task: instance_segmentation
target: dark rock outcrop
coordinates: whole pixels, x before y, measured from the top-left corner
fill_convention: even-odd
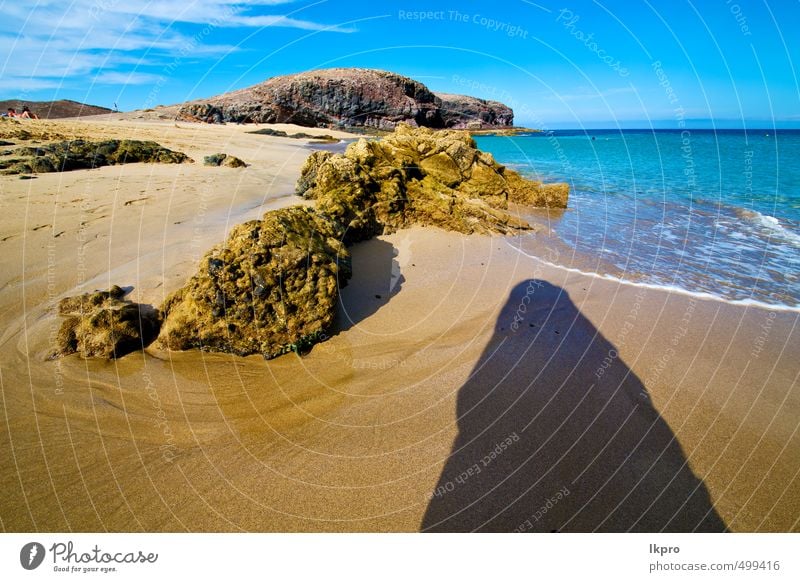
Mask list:
[[[246,167],[246,163],[237,157],[223,153],[219,153],[204,157],[204,165],[209,166],[222,166],[236,168]]]
[[[302,169],[296,192],[304,197],[316,200],[318,211],[338,222],[345,230],[345,241],[352,242],[417,224],[430,225],[464,233],[506,233],[530,227],[524,221],[508,212],[508,203],[563,209],[567,205],[568,189],[567,184],[544,184],[524,179],[519,174],[496,163],[491,155],[478,150],[474,141],[465,131],[434,131],[424,128],[415,129],[399,124],[394,133],[378,141],[359,140],[349,146],[344,154],[317,152],[310,155]]]
[[[276,137],[286,137],[294,139],[309,139],[317,141],[335,143],[341,141],[338,139],[326,134],[322,135],[315,135],[302,132],[298,132],[291,134],[281,130],[277,130],[270,128],[263,128],[256,130],[247,132],[247,133],[259,135],[266,135]]]
[[[435,93],[436,97],[441,101],[441,115],[444,127],[454,129],[478,129],[508,126],[513,126],[514,113],[511,108],[499,102],[481,99],[469,96],[441,93]]]
[[[56,340],[56,350],[52,357],[60,357],[77,352],[82,358],[117,358],[133,351],[142,349],[157,337],[160,324],[159,312],[149,306],[134,303],[123,299],[125,292],[119,286],[114,286],[108,291],[98,291],[64,299],[59,302],[58,311],[60,315],[66,317],[59,330]]]
[[[88,141],[79,139],[48,144],[37,147],[21,147],[12,152],[13,158],[0,160],[0,170],[4,174],[22,174],[56,172],[95,168],[110,165],[141,162],[150,163],[180,163],[193,161],[183,153],[170,150],[150,141],[123,140]]]
[[[341,232],[334,222],[307,207],[298,206],[269,212],[259,221],[251,221],[235,227],[225,243],[213,249],[202,258],[199,271],[185,286],[169,297],[162,308],[165,318],[158,344],[169,349],[196,349],[233,353],[239,355],[262,354],[269,359],[290,351],[301,351],[318,341],[333,321],[336,311],[339,286],[345,285],[351,274],[349,253],[341,242]]]
[[[205,100],[186,103],[179,111],[179,117],[188,120],[219,123],[223,122],[290,123],[312,127],[318,126],[363,127],[391,130],[401,121],[415,126],[436,128],[457,127],[487,127],[513,125],[513,111],[502,104],[467,97],[448,95],[440,97],[431,92],[425,85],[407,77],[388,72],[371,69],[338,68],[319,70],[272,78],[260,84]]]

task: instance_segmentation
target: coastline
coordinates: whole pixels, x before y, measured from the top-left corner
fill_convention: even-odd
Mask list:
[[[558,434],[560,422],[575,410],[566,394],[584,394],[594,384],[646,408],[665,436],[672,475],[708,490],[708,503],[727,529],[738,531],[797,531],[800,512],[797,364],[791,357],[800,351],[797,313],[757,309],[579,273],[524,256],[517,237],[464,236],[423,227],[406,230],[353,246],[354,277],[342,293],[339,332],[302,358],[290,354],[268,363],[257,357],[147,351],[110,362],[44,361],[54,317],[50,310],[57,297],[114,284],[133,285],[132,299],[157,305],[193,272],[201,255],[236,224],[261,215],[265,210],[303,202],[291,193],[307,151],[299,140],[248,135],[238,126],[181,126],[171,123],[114,122],[112,130],[186,152],[198,162],[190,166],[125,166],[36,177],[28,182],[2,177],[8,208],[0,224],[12,237],[4,240],[1,360],[5,425],[0,431],[7,470],[2,476],[2,520],[6,530],[155,531],[411,531],[436,528],[436,491],[454,481],[448,477],[458,439],[487,444],[464,424],[463,401],[475,374],[488,374],[492,397],[483,402],[484,414],[499,421],[482,433],[494,444],[515,433],[520,437],[460,487],[482,510],[458,523],[511,530],[563,486],[571,492],[533,530],[549,531],[566,523],[565,531],[637,523],[634,516],[613,517],[615,501],[597,505],[593,496],[610,482],[618,499],[647,495],[583,458],[549,444],[537,470],[519,460],[537,443],[518,427],[519,405],[542,406],[547,435]],[[202,167],[202,156],[220,151],[238,156],[254,166],[241,171]],[[592,432],[616,403],[601,396],[584,421]],[[670,507],[639,508],[645,523],[670,525]],[[640,463],[660,466],[659,443],[644,442]],[[516,502],[522,483],[533,483],[548,468],[551,476]],[[491,480],[524,465],[521,483]],[[615,454],[609,465],[627,458],[613,441],[600,454]],[[546,258],[546,244],[535,241],[524,251]],[[548,293],[528,292],[531,280],[546,282]],[[544,393],[551,399],[528,401],[530,393]],[[513,345],[517,348],[488,351],[494,345]]]
[[[777,161],[776,151],[792,148],[797,132],[783,132],[773,140],[737,132],[693,131],[687,147],[676,130],[598,130],[576,131],[562,130],[554,133],[559,138],[478,139],[479,146],[491,151],[511,167],[542,180],[568,180],[571,185],[570,209],[546,223],[565,243],[564,264],[585,271],[669,288],[679,292],[711,295],[739,303],[797,310],[800,305],[795,265],[797,261],[797,215],[790,201],[795,167],[791,161]],[[574,257],[583,258],[573,266]]]

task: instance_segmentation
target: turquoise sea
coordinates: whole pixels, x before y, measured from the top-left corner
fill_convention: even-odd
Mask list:
[[[781,308],[800,308],[800,130],[726,131],[699,130],[683,131],[659,130],[562,130],[524,134],[512,137],[484,136],[476,138],[480,149],[491,152],[498,162],[541,181],[566,181],[571,185],[569,208],[564,213],[549,213],[549,228],[575,255],[598,256],[603,260],[592,264],[599,274],[701,294],[707,294],[737,302],[766,304]],[[561,253],[562,261],[575,263]]]

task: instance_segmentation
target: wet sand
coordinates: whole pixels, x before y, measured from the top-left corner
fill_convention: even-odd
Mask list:
[[[5,531],[417,531],[421,530],[560,531],[626,530],[800,531],[799,314],[739,306],[594,278],[546,265],[518,251],[546,257],[548,240],[466,236],[418,227],[354,246],[354,278],[343,291],[337,333],[302,358],[293,354],[271,361],[197,352],[171,353],[152,349],[114,361],[45,360],[59,322],[52,309],[60,297],[115,284],[133,287],[132,299],[157,305],[192,273],[202,253],[223,238],[228,228],[273,208],[300,202],[291,192],[306,153],[303,141],[244,134],[244,128],[117,120],[98,127],[82,121],[93,132],[121,132],[183,151],[201,163],[180,166],[132,165],[41,176],[31,181],[1,176],[0,255],[0,370],[2,374],[0,525]],[[252,165],[244,170],[202,167],[202,156],[221,151],[240,157]]]

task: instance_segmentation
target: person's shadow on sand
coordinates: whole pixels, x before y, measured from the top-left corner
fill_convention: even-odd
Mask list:
[[[339,309],[337,315],[335,328],[336,332],[345,331],[357,326],[388,303],[394,295],[400,292],[405,281],[397,259],[399,251],[390,243],[376,238],[355,244],[351,248],[353,274],[346,286],[340,284]]]
[[[581,314],[564,290],[539,279],[516,285],[500,315],[493,336],[457,398],[458,435],[420,526],[423,531],[553,532],[623,531],[726,531],[725,524],[713,508],[705,484],[694,475],[672,431],[650,403],[644,385],[620,359],[613,345]]]

